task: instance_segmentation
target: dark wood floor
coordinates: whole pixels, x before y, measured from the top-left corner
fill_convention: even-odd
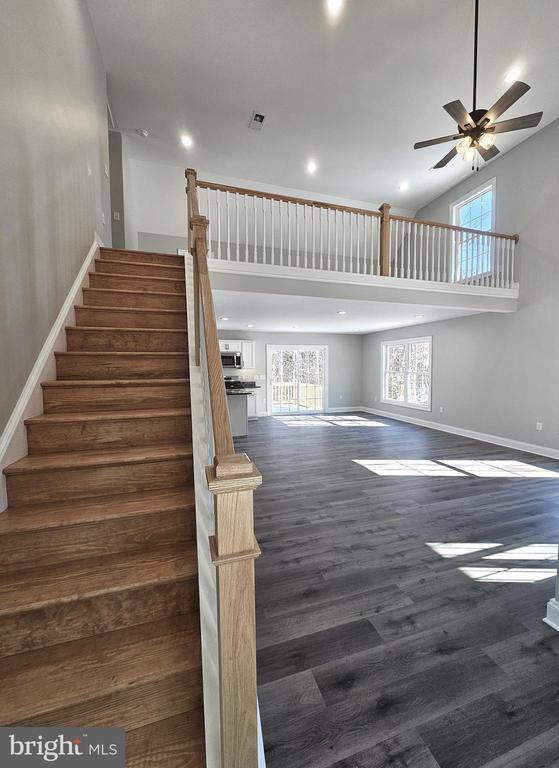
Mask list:
[[[250,438],[237,441],[263,472],[265,484],[255,495],[256,529],[263,556],[257,561],[257,590],[259,695],[268,768],[539,768],[559,766],[559,636],[542,623],[547,600],[554,594],[554,579],[534,580],[542,569],[555,569],[556,561],[533,552],[510,554],[511,559],[483,559],[487,555],[559,540],[559,478],[447,476],[376,476],[353,459],[478,460],[514,460],[559,472],[559,462],[394,421],[367,417],[385,426],[320,425],[311,420],[295,426],[270,418],[251,423]],[[485,550],[445,559],[426,542],[493,544]],[[460,568],[488,569],[505,568],[495,581],[476,581],[486,570],[464,573]]]

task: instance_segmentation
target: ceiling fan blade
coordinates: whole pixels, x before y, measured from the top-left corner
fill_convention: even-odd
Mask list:
[[[461,101],[457,100],[443,106],[443,108],[455,121],[463,130],[468,127],[474,127],[474,124],[470,116]]]
[[[464,134],[460,133],[461,134],[450,135],[429,140],[418,142],[414,144],[414,149],[417,149],[451,141],[457,140],[463,137]]]
[[[487,162],[495,157],[499,154],[499,149],[493,145],[489,149],[485,149],[479,145],[476,148],[479,153],[483,159],[483,160]]]
[[[488,132],[499,133],[524,129],[534,127],[538,125],[543,115],[543,112],[539,112],[499,122],[488,127]]]
[[[497,101],[482,117],[478,122],[478,125],[492,123],[526,93],[530,88],[530,86],[520,81],[516,81]]]
[[[454,148],[446,155],[435,165],[432,167],[436,170],[445,166],[457,155],[457,151],[456,147],[452,147]]]

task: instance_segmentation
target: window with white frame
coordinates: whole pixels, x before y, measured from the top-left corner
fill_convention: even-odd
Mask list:
[[[451,223],[457,226],[484,231],[495,231],[495,178],[488,182],[451,205]],[[456,257],[457,279],[464,280],[490,273],[492,269],[493,247],[493,238],[487,237],[479,237],[472,233],[462,233],[456,247]]]
[[[382,342],[382,370],[383,402],[402,406],[427,410],[431,410],[432,348],[432,337],[418,338],[386,342]]]

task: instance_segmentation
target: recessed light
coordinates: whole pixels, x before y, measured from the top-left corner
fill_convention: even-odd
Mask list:
[[[341,13],[345,4],[345,0],[326,0],[326,6],[329,17],[333,20],[337,19]]]
[[[341,315],[345,315],[348,313],[344,310],[340,310],[336,312],[338,313],[336,314]]]
[[[291,329],[295,330],[296,329],[299,327],[296,325],[292,326],[291,325]]]
[[[252,328],[255,326],[252,324],[247,324],[247,328]]]
[[[423,319],[424,317],[424,315],[423,314],[422,314],[415,315],[415,318],[418,319]]]
[[[137,128],[135,131],[138,135],[144,138],[147,138],[149,135],[149,131],[145,129],[141,128]]]
[[[409,182],[405,180],[401,182],[398,188],[400,192],[405,192],[409,190]]]
[[[522,69],[520,65],[516,64],[509,69],[506,74],[504,79],[506,84],[511,84],[517,80],[518,80],[522,73]]]
[[[230,319],[227,317],[223,316],[218,318],[220,319],[218,320],[223,321],[227,321]]]
[[[307,162],[306,169],[308,174],[313,175],[315,174],[318,169],[317,162],[313,159],[312,159]]]
[[[182,143],[184,147],[188,148],[192,147],[193,143],[192,137],[190,135],[186,134],[182,134],[181,137],[181,143]]]

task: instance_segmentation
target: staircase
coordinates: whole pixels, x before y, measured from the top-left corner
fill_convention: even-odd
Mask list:
[[[195,768],[205,765],[201,678],[197,566],[187,350],[184,270],[181,256],[102,248],[83,294],[83,306],[75,307],[76,326],[66,328],[67,351],[56,353],[57,380],[43,383],[44,414],[26,421],[29,455],[5,469],[10,508],[0,517],[0,724],[122,726],[127,730],[127,768]]]

